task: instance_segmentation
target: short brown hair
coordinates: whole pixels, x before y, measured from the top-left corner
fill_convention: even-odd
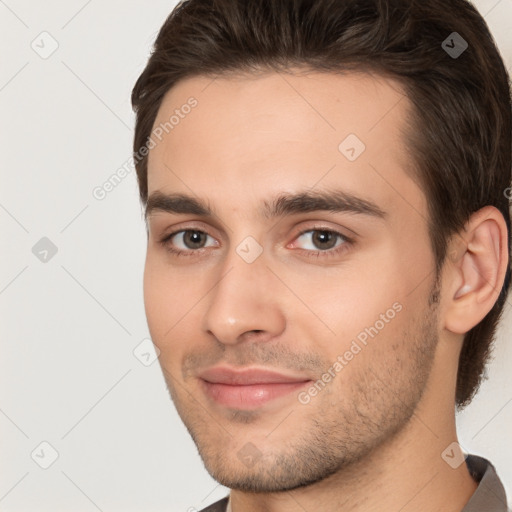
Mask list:
[[[156,39],[151,57],[132,90],[132,104],[136,114],[134,148],[141,201],[147,202],[147,156],[140,157],[139,150],[148,143],[156,116],[165,93],[180,80],[194,76],[220,76],[224,73],[266,70],[280,71],[299,66],[318,71],[365,70],[393,77],[402,84],[413,106],[412,130],[406,135],[406,141],[416,164],[417,179],[422,186],[429,203],[429,233],[438,275],[446,258],[449,239],[462,229],[472,213],[487,205],[493,205],[503,214],[510,234],[510,213],[506,191],[511,183],[511,101],[509,77],[486,23],[467,0],[240,0],[189,0],[180,2],[166,20]],[[480,385],[498,322],[506,300],[510,281],[510,264],[499,297],[484,319],[466,334],[459,361],[456,391],[456,403],[460,409],[469,403]],[[450,55],[442,43],[447,39],[449,48],[454,46],[454,37],[467,42],[467,48],[459,56]]]

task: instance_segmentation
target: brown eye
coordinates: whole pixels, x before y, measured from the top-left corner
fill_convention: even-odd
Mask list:
[[[297,240],[304,246],[301,248],[311,251],[326,251],[348,242],[348,239],[336,231],[320,229],[311,229],[301,233]]]
[[[187,230],[181,230],[171,233],[163,238],[160,242],[170,253],[177,255],[188,255],[192,256],[200,253],[202,249],[215,246],[217,245],[214,238],[200,230],[189,229]]]
[[[331,249],[336,245],[337,235],[330,231],[315,231],[312,240],[316,247],[320,249]]]
[[[197,249],[203,247],[208,235],[206,233],[199,231],[195,231],[187,230],[182,232],[183,234],[182,239],[185,246],[190,249]]]

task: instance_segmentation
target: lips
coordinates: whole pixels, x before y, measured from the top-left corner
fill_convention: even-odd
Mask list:
[[[311,379],[305,376],[295,376],[287,375],[268,370],[252,369],[238,370],[238,371],[225,367],[217,367],[208,369],[200,374],[200,378],[208,382],[213,383],[233,385],[273,384],[284,383],[292,383],[309,381]]]
[[[199,375],[201,386],[206,395],[216,403],[223,406],[238,409],[255,409],[272,400],[289,395],[310,383],[311,379],[306,376],[290,375],[275,372],[270,370],[251,368],[253,369],[236,370],[226,367],[214,367],[206,370]]]

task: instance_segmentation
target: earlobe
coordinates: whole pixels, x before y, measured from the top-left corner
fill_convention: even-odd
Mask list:
[[[448,271],[448,288],[455,289],[449,299],[445,315],[445,328],[454,333],[463,334],[469,331],[483,319],[492,308],[497,300],[503,284],[509,260],[507,238],[508,234],[505,221],[501,213],[496,208],[488,206],[473,214],[467,224],[465,231],[453,240],[456,244],[466,246],[461,255],[453,262]]]

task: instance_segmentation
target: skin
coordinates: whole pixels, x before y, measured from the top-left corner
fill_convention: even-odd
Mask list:
[[[450,242],[449,257],[436,284],[434,261],[427,230],[427,199],[411,173],[414,163],[403,141],[411,105],[396,81],[363,73],[329,74],[296,69],[291,72],[189,78],[178,83],[164,98],[154,126],[164,122],[193,95],[199,104],[149,152],[148,193],[183,193],[207,203],[215,214],[211,217],[152,209],[148,216],[148,244],[144,280],[145,307],[151,336],[160,353],[159,361],[171,396],[212,477],[231,489],[232,512],[318,510],[460,511],[477,487],[463,463],[454,470],[440,455],[457,438],[454,413],[456,370],[464,333],[479,322],[496,302],[507,265],[505,221],[496,208],[487,207],[474,214],[463,232]],[[237,410],[218,405],[202,392],[198,372],[218,364],[272,369],[317,381],[351,346],[352,341],[397,303],[402,307],[308,403],[301,403],[295,392],[252,410]],[[326,191],[340,189],[377,204],[385,216],[326,211],[300,212],[269,219],[259,214],[264,201],[285,193]],[[355,161],[349,161],[337,147],[352,132],[367,146]],[[262,254],[249,264],[235,250],[250,235],[262,247]],[[188,230],[162,243],[162,238],[181,230]],[[250,465],[242,458],[247,450],[254,456]],[[189,252],[180,256],[169,252],[170,248]],[[326,230],[331,232],[333,245],[326,243]]]

